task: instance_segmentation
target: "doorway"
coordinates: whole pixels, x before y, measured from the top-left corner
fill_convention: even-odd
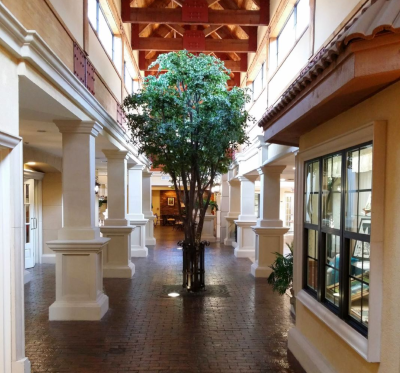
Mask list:
[[[24,231],[25,233],[25,269],[34,268],[36,261],[36,253],[38,245],[38,229],[37,209],[35,195],[35,179],[30,179],[25,181],[24,182],[24,213],[25,227]]]

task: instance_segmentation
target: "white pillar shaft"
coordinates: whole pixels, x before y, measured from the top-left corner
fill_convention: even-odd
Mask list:
[[[105,222],[105,226],[124,226],[128,225],[128,221],[126,220],[127,198],[127,178],[126,174],[127,166],[127,151],[111,150],[103,150],[103,152],[107,158],[107,165],[108,197],[107,196],[108,204],[107,203],[108,211],[108,218]]]
[[[142,174],[143,166],[132,166],[128,171],[129,195],[128,207],[129,211],[129,219],[144,219],[144,216],[142,206]]]
[[[280,207],[280,178],[281,174],[285,168],[285,166],[264,166],[258,169],[261,181],[260,202],[260,217],[257,222],[257,226],[268,227],[283,227],[283,222],[279,219]]]
[[[143,205],[142,206],[143,212],[146,217],[148,216],[152,216],[153,215],[152,210],[152,190],[151,177],[151,173],[149,172],[144,172],[142,175],[142,201]]]
[[[228,216],[237,218],[237,217],[240,213],[241,189],[241,185],[239,181],[237,180],[233,180],[229,182],[229,209]]]
[[[99,231],[95,223],[95,138],[101,128],[97,123],[93,122],[69,121],[55,121],[62,135],[63,161],[62,183],[63,203],[63,227],[59,232],[59,239],[95,239],[99,237]]]
[[[255,180],[249,179],[245,177],[240,177],[241,186],[240,187],[240,214],[237,220],[246,221],[256,221],[255,206]]]

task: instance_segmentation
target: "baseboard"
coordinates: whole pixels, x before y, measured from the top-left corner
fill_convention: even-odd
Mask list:
[[[32,278],[32,274],[27,270],[25,270],[24,273],[24,285],[30,282]]]
[[[288,348],[299,362],[303,368],[307,373],[335,373],[335,371],[329,363],[323,356],[310,342],[295,326],[289,331],[288,340]]]
[[[56,262],[56,255],[54,254],[42,254],[41,259],[41,263],[44,264],[55,264]]]
[[[14,361],[12,364],[12,373],[30,373],[31,371],[31,366],[30,362],[28,358],[24,358],[17,361]]]
[[[131,247],[131,257],[147,257],[148,255],[148,248],[146,247],[137,248],[135,247]]]

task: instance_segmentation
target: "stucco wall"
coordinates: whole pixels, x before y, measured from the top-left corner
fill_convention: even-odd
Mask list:
[[[47,241],[58,239],[58,230],[62,228],[62,173],[46,173],[43,179],[42,189],[43,217],[43,254],[55,254],[46,244]]]
[[[344,113],[318,127],[300,138],[300,149],[304,150],[375,120],[387,120],[387,138],[385,194],[383,273],[382,339],[381,350],[381,364],[370,364],[361,358],[343,341],[333,332],[319,321],[315,316],[300,305],[297,310],[297,317],[296,326],[310,341],[317,348],[321,351],[338,372],[367,372],[398,373],[400,369],[400,351],[399,347],[400,333],[400,319],[398,315],[398,301],[400,297],[400,250],[398,249],[400,240],[400,217],[398,213],[400,206],[399,178],[400,170],[400,107],[399,103],[400,91],[400,83],[396,83],[383,91]]]

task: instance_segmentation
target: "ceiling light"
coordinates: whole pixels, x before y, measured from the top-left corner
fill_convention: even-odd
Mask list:
[[[48,131],[45,130],[37,130],[38,133],[44,133]]]
[[[28,162],[25,164],[30,165],[36,165],[36,162]]]
[[[295,168],[297,167],[293,167],[293,170],[297,169]]]
[[[287,179],[282,179],[284,178],[280,179],[281,182],[285,181]]]
[[[173,297],[174,298],[179,296],[181,294],[174,292],[168,294],[169,297]]]

